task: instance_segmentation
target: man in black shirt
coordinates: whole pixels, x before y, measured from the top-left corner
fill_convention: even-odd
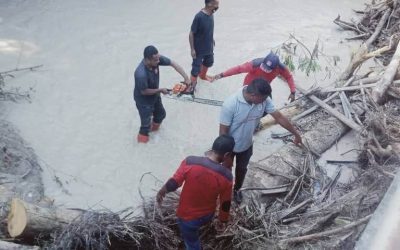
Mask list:
[[[189,88],[188,92],[193,92],[197,83],[197,76],[204,80],[210,81],[212,79],[206,75],[208,68],[212,66],[214,61],[213,50],[215,42],[213,37],[214,29],[214,19],[213,15],[217,10],[219,6],[219,0],[205,0],[205,7],[199,12],[195,16],[191,26],[191,30],[189,34],[189,39],[191,51],[191,55],[193,59],[192,65],[191,76],[191,88]]]
[[[183,77],[186,84],[189,84],[189,78],[181,67],[175,62],[164,56],[159,55],[158,51],[154,46],[150,45],[144,49],[144,58],[136,69],[134,74],[135,82],[134,92],[133,94],[137,109],[138,109],[141,121],[141,125],[137,139],[139,143],[147,143],[149,139],[149,132],[158,130],[162,121],[167,116],[161,100],[160,93],[164,94],[168,94],[168,90],[165,88],[159,88],[159,66],[171,66]]]

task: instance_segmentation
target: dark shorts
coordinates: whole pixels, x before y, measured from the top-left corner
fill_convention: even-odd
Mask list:
[[[253,153],[253,146],[250,147],[250,148],[242,152],[238,153],[234,152],[233,157],[237,158],[236,159],[235,175],[235,179],[234,190],[238,190],[242,187],[247,171],[247,167],[251,157]]]
[[[154,105],[140,105],[142,104],[136,102],[136,106],[138,110],[141,122],[139,133],[143,135],[148,135],[150,131],[152,121],[155,123],[161,123],[166,116],[166,112],[163,106],[161,99],[161,97],[158,97]]]
[[[214,61],[214,55],[212,54],[208,54],[210,55],[203,55],[197,56],[194,60],[193,58],[192,66],[191,75],[197,77],[199,74],[201,65],[203,65],[208,68],[212,66]]]

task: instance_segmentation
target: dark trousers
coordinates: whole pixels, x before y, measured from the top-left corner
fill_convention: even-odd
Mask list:
[[[212,220],[214,215],[210,214],[193,220],[187,221],[178,218],[178,224],[182,237],[184,241],[186,250],[198,250],[202,249],[199,237],[199,228]]]
[[[234,190],[238,190],[242,187],[247,171],[247,167],[251,157],[253,153],[253,146],[250,147],[250,148],[245,151],[238,153],[234,152],[233,157],[236,157],[235,177],[235,179]]]
[[[152,105],[144,105],[136,102],[136,106],[138,110],[141,122],[141,126],[139,132],[140,134],[148,136],[151,126],[152,118],[153,116],[153,122],[156,123],[160,124],[166,116],[166,112],[163,106],[161,99],[161,97],[158,97],[156,102]]]
[[[198,55],[192,62],[192,66],[191,75],[195,77],[199,76],[201,64],[208,68],[212,66],[214,61],[214,55],[212,54],[208,54],[210,55]]]

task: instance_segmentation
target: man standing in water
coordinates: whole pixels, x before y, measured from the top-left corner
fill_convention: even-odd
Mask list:
[[[186,84],[189,84],[189,78],[181,67],[175,62],[166,57],[159,54],[157,49],[151,45],[144,48],[144,58],[136,69],[134,74],[135,82],[134,92],[133,94],[139,114],[141,122],[140,130],[137,136],[137,141],[140,143],[147,143],[149,140],[149,132],[158,130],[163,120],[166,116],[166,112],[161,101],[160,93],[164,94],[168,94],[168,90],[165,88],[159,88],[159,66],[171,66],[183,77]]]
[[[269,113],[276,121],[276,122],[289,131],[295,136],[294,141],[295,144],[301,144],[302,140],[299,133],[284,115],[277,111],[274,106],[270,97],[272,91],[268,82],[263,79],[255,79],[250,84],[243,87],[235,94],[229,97],[224,102],[221,110],[219,135],[227,134],[231,135],[235,140],[235,145],[232,156],[236,157],[235,182],[233,190],[234,194],[234,201],[240,204],[242,200],[240,189],[242,187],[247,171],[247,167],[253,152],[253,133],[260,119],[265,113]]]
[[[172,192],[176,190],[184,184],[181,194],[177,211],[178,225],[186,247],[186,249],[201,249],[199,237],[199,228],[212,220],[216,211],[217,203],[219,199],[219,222],[217,222],[217,230],[221,231],[225,225],[224,223],[228,221],[232,194],[232,181],[233,177],[231,172],[232,162],[232,153],[235,143],[234,139],[228,135],[220,135],[213,143],[211,151],[208,152],[205,157],[190,156],[185,159],[175,173],[159,191],[157,195],[157,201],[160,205],[163,199],[168,192]]]
[[[288,98],[291,102],[295,100],[295,95],[296,89],[293,77],[288,68],[284,64],[280,62],[279,57],[275,53],[271,52],[264,58],[258,58],[240,65],[236,66],[225,71],[213,77],[213,81],[217,80],[221,78],[243,73],[247,73],[245,77],[243,85],[247,85],[251,83],[255,78],[261,78],[265,80],[270,83],[278,76],[282,76],[286,81],[288,85],[290,90],[290,94]]]
[[[203,80],[209,81],[213,78],[207,76],[207,72],[208,68],[212,66],[214,61],[213,51],[215,43],[213,35],[214,31],[214,19],[213,14],[218,10],[219,6],[219,0],[205,0],[205,7],[200,11],[196,15],[192,23],[191,28],[189,35],[189,40],[191,52],[192,60],[191,81],[191,85],[186,92],[193,94],[197,83],[197,78],[198,76]]]

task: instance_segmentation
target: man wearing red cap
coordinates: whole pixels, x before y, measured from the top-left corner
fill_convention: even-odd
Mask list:
[[[248,85],[255,79],[260,78],[265,80],[270,83],[275,79],[278,75],[283,77],[286,81],[290,89],[290,94],[288,99],[292,102],[295,98],[296,87],[291,73],[285,65],[281,63],[278,56],[271,51],[265,58],[258,58],[240,65],[234,67],[214,76],[213,81],[217,80],[221,78],[243,73],[247,73],[243,85]]]

